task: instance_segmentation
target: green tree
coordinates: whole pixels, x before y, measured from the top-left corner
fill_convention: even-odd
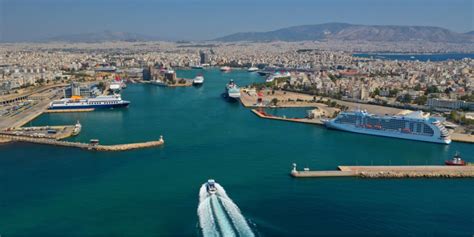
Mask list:
[[[420,96],[415,99],[414,102],[419,105],[425,105],[427,101],[427,96],[425,95],[421,96]]]
[[[431,85],[430,87],[429,85],[425,93],[427,95],[433,93],[438,93],[440,92],[438,88],[434,85]]]
[[[278,100],[277,98],[273,98],[270,103],[275,106],[277,105],[279,101]]]
[[[390,97],[394,97],[398,94],[399,90],[397,89],[393,89],[389,90],[389,95]]]

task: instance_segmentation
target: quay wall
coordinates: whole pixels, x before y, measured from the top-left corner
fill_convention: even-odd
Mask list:
[[[349,176],[365,178],[474,178],[474,164],[469,164],[465,166],[338,166],[339,170],[331,171],[300,171],[292,170],[290,174],[296,178],[307,178],[314,177],[312,178],[325,177],[338,177]]]

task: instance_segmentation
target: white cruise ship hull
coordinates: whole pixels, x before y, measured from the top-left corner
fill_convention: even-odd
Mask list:
[[[344,124],[339,124],[332,121],[326,121],[324,125],[328,128],[345,131],[349,132],[358,133],[377,136],[389,137],[403,139],[420,141],[427,142],[445,144],[451,144],[451,139],[446,139],[446,140],[432,136],[419,135],[417,134],[404,133],[397,131],[391,131],[383,130],[371,129]]]

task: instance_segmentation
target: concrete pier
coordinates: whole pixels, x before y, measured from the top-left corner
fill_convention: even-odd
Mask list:
[[[56,139],[38,138],[34,138],[21,136],[5,135],[1,134],[0,139],[5,139],[13,141],[27,142],[31,143],[51,145],[59,146],[80,148],[82,149],[100,151],[123,151],[128,150],[145,148],[154,147],[160,146],[164,144],[163,136],[160,136],[160,139],[156,141],[151,141],[138,143],[134,143],[113,145],[95,145],[87,143],[73,142],[54,140]]]
[[[261,112],[256,109],[252,109],[251,111],[259,117],[261,118],[277,120],[284,121],[302,123],[319,125],[323,125],[323,122],[319,119],[298,118],[287,118],[275,116],[272,116]]]
[[[321,177],[345,177],[349,176],[367,178],[474,178],[474,165],[458,166],[446,166],[442,165],[424,166],[339,166],[338,170],[330,171],[311,171],[308,169],[301,171],[296,170],[296,164],[293,164],[293,168],[290,174],[296,178],[307,178],[312,177],[316,178]]]

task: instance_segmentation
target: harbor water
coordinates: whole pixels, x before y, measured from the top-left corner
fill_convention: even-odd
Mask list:
[[[307,166],[313,169],[334,169],[339,165],[412,165],[441,164],[458,150],[466,161],[474,162],[474,144],[455,143],[444,145],[354,134],[326,129],[320,126],[261,119],[238,103],[230,103],[222,97],[226,83],[232,78],[240,86],[265,79],[240,69],[225,74],[217,69],[177,71],[179,77],[192,78],[198,73],[203,73],[205,81],[202,87],[170,88],[160,87],[149,84],[131,84],[122,92],[122,98],[131,101],[129,108],[83,113],[44,114],[27,125],[33,126],[75,124],[78,119],[83,126],[80,135],[67,140],[87,142],[92,138],[98,138],[102,144],[118,144],[157,140],[163,134],[166,143],[161,147],[121,152],[95,152],[53,146],[18,143],[0,145],[0,236],[47,236],[202,236],[198,214],[201,185],[211,178],[215,179],[232,199],[255,236],[333,235],[374,236],[471,236],[474,232],[474,179],[364,179],[352,177],[311,179],[295,179],[288,176],[294,162],[301,169]],[[304,114],[306,107],[293,116]],[[290,111],[276,114],[290,116]]]

